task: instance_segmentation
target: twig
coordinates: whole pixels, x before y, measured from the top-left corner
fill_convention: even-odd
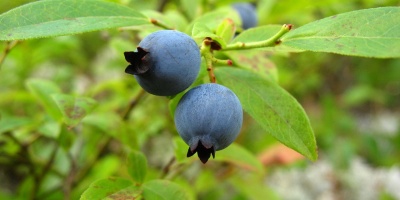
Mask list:
[[[6,43],[6,46],[4,50],[3,51],[3,52],[0,56],[0,70],[1,68],[1,67],[6,57],[10,52],[19,42],[18,40],[14,40],[16,41],[11,41]]]
[[[51,154],[49,159],[44,166],[42,171],[39,175],[39,178],[42,179],[43,179],[46,174],[50,171],[51,167],[54,162],[59,146],[56,144]]]
[[[107,148],[110,143],[111,143],[112,139],[111,137],[108,137],[105,141],[99,145],[97,149],[98,149],[97,153],[94,158],[93,160],[80,170],[81,171],[74,176],[76,176],[72,186],[73,187],[87,176],[89,171],[91,170],[96,163],[97,160],[100,156]]]
[[[271,47],[276,45],[280,43],[281,41],[279,40],[281,37],[292,29],[292,25],[290,24],[287,24],[283,25],[279,32],[270,38],[266,40],[257,42],[250,42],[248,43],[238,42],[234,44],[227,45],[225,48],[221,49],[221,51],[236,50],[252,49],[256,48]]]
[[[27,147],[22,143],[9,131],[5,132],[4,135],[8,137],[15,143],[19,146],[20,146],[21,150],[22,149]]]
[[[62,187],[64,195],[64,199],[66,200],[70,199],[71,190],[72,190],[74,183],[74,181],[76,177],[76,172],[77,166],[75,160],[73,156],[69,151],[68,153],[68,157],[70,161],[70,169],[68,174],[65,180],[63,187]]]
[[[211,83],[216,83],[216,79],[213,68],[213,59],[214,59],[211,48],[212,40],[211,38],[205,38],[200,49],[202,57],[203,56],[204,56],[208,73],[210,80]]]
[[[165,167],[162,170],[162,174],[161,172],[160,179],[161,179],[165,178],[167,175],[171,170],[172,165],[176,162],[176,158],[174,157],[172,157]]]
[[[228,65],[231,66],[233,64],[232,60],[227,59],[229,60],[224,60],[218,59],[214,57],[213,56],[212,61],[214,64]]]
[[[170,30],[174,30],[176,28],[173,28],[162,22],[153,18],[150,18],[149,21],[154,25],[160,27],[164,29]]]
[[[125,111],[122,117],[123,117],[123,120],[126,121],[129,119],[130,114],[134,108],[138,103],[147,93],[142,89],[141,88],[139,92],[130,103],[128,107]]]
[[[74,188],[86,178],[90,171],[96,163],[98,159],[99,155],[101,155],[103,151],[107,148],[112,139],[111,137],[108,137],[105,142],[101,143],[98,147],[99,150],[95,156],[95,158],[89,162],[86,166],[82,167],[80,171],[77,171],[77,165],[75,160],[71,154],[69,152],[68,157],[70,160],[71,164],[71,168],[68,174],[65,178],[66,179],[63,185],[60,185],[45,192],[41,194],[40,195],[38,199],[42,199],[47,197],[48,196],[53,193],[58,192],[61,190],[64,192],[64,199],[69,199],[71,195],[71,191],[73,187]]]

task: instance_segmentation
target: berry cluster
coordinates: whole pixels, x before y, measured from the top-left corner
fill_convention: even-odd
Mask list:
[[[237,137],[241,129],[243,118],[243,111],[238,97],[229,89],[221,85],[214,83],[209,83],[200,85],[191,89],[183,95],[176,108],[174,119],[178,133],[189,146],[187,157],[193,156],[196,152],[202,162],[206,163],[211,155],[215,158],[215,151],[223,149],[230,145]],[[144,38],[139,44],[136,51],[132,52],[125,52],[125,59],[131,64],[126,68],[125,72],[133,75],[144,90],[152,94],[160,96],[172,96],[184,91],[194,82],[199,72],[201,61],[201,57],[199,49],[196,43],[190,36],[175,30],[162,30],[153,33]]]

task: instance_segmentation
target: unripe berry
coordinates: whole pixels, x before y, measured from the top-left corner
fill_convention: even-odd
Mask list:
[[[198,156],[203,163],[207,162],[211,154],[215,157],[215,151],[223,149],[230,145],[235,140],[239,133],[242,126],[243,116],[242,108],[239,100],[235,94],[229,89],[221,85],[213,83],[204,84],[191,89],[183,96],[177,105],[174,118],[176,127],[179,134],[189,146],[189,149],[187,155],[189,157],[193,155],[197,152]]]
[[[173,30],[160,30],[152,33],[143,39],[139,44],[136,52],[124,52],[125,58],[130,64],[126,69],[125,72],[133,75],[143,89],[152,94],[160,96],[173,96],[185,90],[193,83],[197,76],[200,68],[201,58],[199,48],[193,39],[189,36],[181,32]]]

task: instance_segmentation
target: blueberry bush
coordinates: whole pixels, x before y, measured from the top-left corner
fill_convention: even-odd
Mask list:
[[[364,116],[389,111],[396,114],[400,105],[400,9],[397,1],[355,1],[325,0],[314,2],[303,0],[298,1],[172,0],[41,0],[14,0],[0,3],[0,160],[0,199],[271,199],[283,198],[264,181],[276,167],[306,167],[322,157],[331,160],[339,170],[345,168],[353,157],[361,156],[374,166],[388,167],[400,163],[400,124],[393,121],[392,134],[373,134],[382,132],[371,128],[362,129],[361,122]],[[384,190],[380,197],[386,199],[395,198]]]

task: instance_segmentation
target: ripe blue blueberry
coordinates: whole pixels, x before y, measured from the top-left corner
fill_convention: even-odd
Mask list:
[[[191,89],[183,96],[177,105],[174,118],[176,127],[179,134],[189,146],[187,157],[193,156],[196,152],[198,156],[203,163],[207,162],[211,154],[215,158],[215,151],[223,149],[230,145],[237,137],[242,126],[243,116],[242,108],[239,100],[235,94],[229,89],[221,85],[213,83],[204,84]]]
[[[160,96],[173,96],[185,90],[193,83],[197,76],[200,68],[201,58],[199,48],[193,39],[189,36],[181,32],[173,30],[160,30],[152,33],[143,39],[139,44],[136,52],[124,52],[125,58],[130,64],[125,71],[126,73],[134,75],[140,86],[149,93]]]
[[[242,21],[242,25],[243,29],[246,29],[251,28],[256,26],[258,22],[258,19],[255,8],[252,4],[248,3],[236,3],[231,6],[238,12],[238,13]]]

